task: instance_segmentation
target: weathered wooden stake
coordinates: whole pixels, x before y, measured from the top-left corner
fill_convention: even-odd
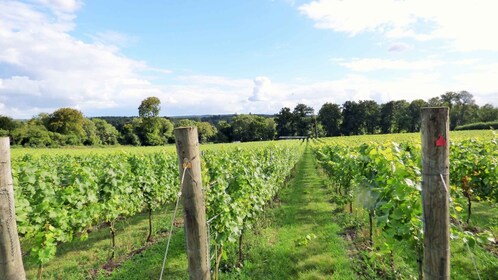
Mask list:
[[[450,255],[449,208],[449,111],[447,107],[441,108],[422,108],[421,115],[422,157],[422,196],[424,227],[424,258],[423,263],[424,279],[450,279]]]
[[[182,188],[182,198],[184,210],[184,220],[185,236],[187,245],[188,265],[190,279],[210,279],[210,265],[206,219],[204,196],[202,191],[201,170],[197,127],[183,127],[176,128],[174,132],[179,163],[180,178],[181,180],[184,170],[186,172]]]
[[[17,229],[14,202],[13,182],[12,178],[10,152],[10,142],[8,137],[2,137],[0,140],[0,279],[15,280],[25,279],[25,273],[23,265],[21,252]]]

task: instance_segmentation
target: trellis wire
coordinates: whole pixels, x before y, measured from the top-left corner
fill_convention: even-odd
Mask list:
[[[168,253],[170,245],[174,223],[176,216],[182,189],[186,171],[188,167],[189,166],[185,166],[183,170],[182,178],[180,184],[180,190],[177,196],[177,198],[174,212],[171,223],[170,231],[169,233],[167,245],[164,256],[162,266],[160,277],[159,279],[162,280],[163,275],[167,258]]]

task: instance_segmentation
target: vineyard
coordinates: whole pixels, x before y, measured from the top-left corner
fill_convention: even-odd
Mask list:
[[[15,157],[13,161],[13,170],[18,228],[19,234],[30,248],[27,254],[39,265],[38,278],[42,273],[42,268],[55,257],[58,244],[71,242],[74,238],[83,239],[88,238],[88,234],[94,227],[109,227],[111,245],[109,257],[114,259],[116,222],[146,211],[149,217],[149,231],[144,240],[151,241],[153,212],[166,204],[175,202],[179,189],[179,178],[176,154],[172,152],[154,151],[142,154],[136,151],[132,153],[120,152],[109,154],[71,155],[60,154],[30,155],[29,153]],[[249,227],[258,214],[275,195],[286,179],[302,151],[300,144],[295,142],[282,145],[266,145],[250,149],[242,147],[219,148],[203,151],[203,164],[207,212],[208,217],[217,217],[210,222],[212,244],[221,251],[224,245],[232,243],[239,239],[245,227]]]
[[[285,188],[298,161],[304,157],[316,163],[319,168],[309,172],[323,173],[322,199],[333,204],[333,210],[327,210],[327,219],[316,226],[325,228],[327,223],[340,225],[340,234],[349,246],[347,255],[354,260],[352,265],[358,278],[373,279],[417,279],[422,272],[423,232],[421,193],[422,154],[419,134],[400,134],[388,137],[373,136],[330,138],[309,143],[295,141],[206,146],[201,152],[202,176],[209,235],[210,266],[215,278],[228,279],[242,275],[255,277],[248,262],[244,267],[244,255],[250,255],[261,232],[272,224],[267,213],[281,209],[280,192],[295,192]],[[29,279],[63,279],[107,278],[106,265],[121,262],[136,253],[158,250],[163,254],[170,224],[182,224],[181,217],[173,221],[171,216],[179,193],[180,177],[176,155],[173,148],[120,148],[110,151],[95,149],[83,150],[12,150],[12,161],[18,229]],[[497,213],[498,193],[498,138],[491,132],[470,135],[465,132],[451,134],[450,166],[452,279],[498,279],[498,249],[494,239],[498,236],[498,220],[488,213]],[[99,251],[97,261],[80,276],[59,270],[50,263],[64,263],[64,258],[72,244],[93,245],[84,240],[107,239],[109,245]],[[124,234],[126,226],[132,227],[138,217],[144,218],[141,243],[124,249],[117,236]],[[165,279],[173,266],[185,267],[186,259],[181,243],[183,237],[178,231],[173,238],[173,255],[165,272]],[[320,234],[310,233],[295,242],[296,248],[310,246],[314,239],[327,242]],[[154,271],[160,270],[161,262],[155,264]],[[133,266],[134,257],[124,265]],[[152,274],[147,277],[157,279],[159,275]],[[246,237],[250,246],[243,242]]]

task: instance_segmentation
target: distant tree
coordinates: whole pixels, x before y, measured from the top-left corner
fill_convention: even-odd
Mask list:
[[[159,118],[160,126],[160,132],[163,138],[168,142],[172,143],[174,142],[174,138],[173,134],[174,126],[172,122],[168,119],[164,118]]]
[[[421,99],[416,99],[411,102],[408,108],[408,112],[410,119],[409,132],[417,132],[420,130],[421,120],[421,108],[429,106],[428,102],[425,101]]]
[[[276,116],[275,120],[276,126],[276,128],[278,136],[287,136],[294,135],[295,131],[293,127],[293,115],[289,107],[285,107],[280,110],[280,111]]]
[[[396,133],[407,132],[410,130],[411,124],[411,116],[409,112],[409,107],[410,103],[409,103],[405,100],[396,100],[398,101],[394,101],[394,117],[393,121],[394,125],[394,132]]]
[[[292,113],[293,115],[292,123],[296,134],[302,136],[309,136],[313,134],[313,130],[314,120],[313,118],[314,110],[313,108],[304,104],[298,104],[294,109]]]
[[[82,113],[78,110],[70,108],[62,108],[55,111],[47,117],[47,121],[48,129],[53,132],[59,133],[70,137],[69,144],[76,145],[82,143],[86,137],[86,134],[84,130],[84,126],[85,118]],[[43,122],[43,120],[40,121]]]
[[[177,121],[176,121],[174,126],[177,127],[183,127],[194,126],[196,125],[196,121],[189,119],[181,119]]]
[[[436,107],[443,106],[443,102],[440,97],[432,97],[434,98],[430,98],[427,103],[428,103],[429,108],[430,107]]]
[[[144,118],[157,117],[159,114],[161,108],[160,107],[161,102],[160,102],[159,98],[155,97],[148,97],[142,101],[138,109],[139,111],[139,117]]]
[[[100,139],[97,134],[97,128],[94,122],[90,120],[85,118],[83,124],[83,128],[85,132],[86,136],[82,143],[85,145],[90,145],[88,146],[95,145],[99,145],[102,143]]]
[[[201,143],[205,143],[212,139],[216,134],[216,128],[212,126],[209,122],[199,122],[195,125],[197,126],[199,140]]]
[[[456,119],[455,127],[459,125],[463,125],[467,123],[477,121],[477,111],[478,107],[475,103],[474,98],[472,94],[466,91],[460,91],[457,96],[458,98],[455,105],[454,110],[454,115]]]
[[[233,131],[232,127],[227,121],[223,120],[221,121],[219,121],[217,125],[217,134],[216,139],[217,137],[217,142],[225,143],[228,142],[232,142],[233,140]]]
[[[336,104],[328,103],[324,103],[318,113],[318,118],[319,122],[323,125],[323,129],[325,130],[326,136],[336,136],[340,135],[340,127],[342,118],[340,106]]]
[[[119,142],[124,145],[128,145],[139,146],[141,145],[141,141],[136,132],[137,126],[132,119],[132,122],[124,125],[122,134],[121,134]]]
[[[96,134],[100,140],[101,143],[105,145],[114,145],[118,144],[119,133],[115,127],[108,123],[104,120],[97,118],[92,119],[92,121],[95,125],[96,129]]]
[[[274,140],[276,136],[276,126],[275,119],[273,118],[264,118],[265,120],[265,125],[264,127],[262,140]]]
[[[37,124],[26,123],[26,124],[20,126],[13,130],[11,135],[12,137],[12,141],[14,145],[19,145],[27,147],[43,147],[52,146],[54,143],[52,139],[52,133],[47,130],[45,126]],[[61,136],[60,134],[57,135]]]
[[[362,124],[362,128],[365,129],[367,134],[375,134],[379,126],[380,118],[380,107],[378,103],[372,100],[364,100],[359,102],[360,110],[359,115],[359,120]]]
[[[18,127],[19,125],[18,123],[11,118],[7,116],[0,115],[0,130],[11,131]]]
[[[446,93],[441,95],[440,98],[441,103],[445,106],[448,106],[450,110],[451,111],[453,107],[457,102],[460,98],[459,94],[455,92],[449,91],[451,92],[446,92]]]
[[[272,120],[268,121],[266,118],[260,116],[254,115],[238,115],[233,117],[231,125],[233,133],[233,140],[238,141],[246,142],[247,141],[251,141],[272,140],[276,132],[275,127],[275,122]]]
[[[477,115],[479,123],[480,122],[487,122],[498,121],[498,108],[495,108],[491,103],[490,105],[489,103],[482,106],[477,110]]]
[[[347,135],[360,135],[365,122],[364,113],[361,109],[361,105],[354,101],[346,101],[342,106],[342,119],[341,130],[342,134]]]
[[[380,120],[380,127],[381,133],[386,134],[392,133],[393,131],[393,125],[395,117],[394,115],[395,111],[395,103],[394,101],[390,101],[381,105]]]

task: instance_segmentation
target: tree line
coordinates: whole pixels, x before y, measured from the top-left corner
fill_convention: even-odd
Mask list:
[[[197,118],[168,118],[159,116],[161,101],[156,97],[149,97],[143,100],[138,108],[138,117],[115,117],[87,118],[78,110],[70,108],[61,108],[50,114],[42,113],[26,121],[14,120],[7,116],[0,115],[0,136],[9,136],[13,145],[33,147],[54,147],[70,145],[115,145],[156,146],[174,142],[173,128],[183,126],[197,126],[201,143],[214,142],[218,143],[240,141],[242,142],[272,140],[282,136],[331,137],[329,136],[415,132],[420,130],[420,108],[431,106],[448,106],[450,110],[450,130],[473,123],[486,123],[498,121],[498,109],[490,104],[479,106],[475,103],[473,95],[466,91],[449,92],[425,101],[421,99],[410,101],[398,100],[380,104],[372,100],[347,101],[342,104],[324,103],[316,114],[312,107],[305,104],[299,104],[293,109],[284,106],[276,115],[265,115],[243,114],[226,117],[216,116]]]
[[[450,110],[450,129],[453,130],[464,125],[478,122],[483,123],[498,121],[498,109],[491,104],[487,104],[481,107],[476,104],[473,95],[466,91],[459,92],[449,92],[427,100],[417,99],[410,102],[401,99],[380,104],[372,100],[347,101],[341,105],[325,102],[315,116],[314,109],[304,104],[299,104],[292,110],[286,107],[282,108],[275,118],[277,126],[277,132],[279,136],[295,135],[310,136],[329,136],[372,134],[382,134],[412,132],[418,132],[420,128],[420,108],[427,107],[447,106]]]

